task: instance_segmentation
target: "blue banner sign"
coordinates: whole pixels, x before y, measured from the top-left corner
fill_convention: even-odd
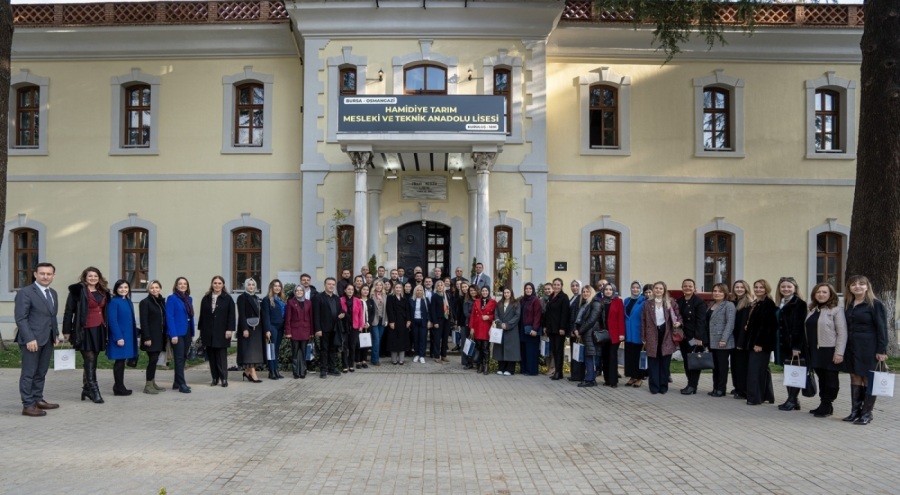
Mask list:
[[[338,118],[338,133],[425,133],[434,132],[449,133],[456,132],[486,134],[506,134],[505,97],[489,95],[357,95],[359,96],[340,96]]]

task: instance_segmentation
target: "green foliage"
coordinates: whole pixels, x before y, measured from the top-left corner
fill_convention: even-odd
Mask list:
[[[326,243],[332,243],[337,241],[337,233],[339,228],[344,225],[344,223],[348,217],[344,212],[336,208],[335,208],[333,213],[331,217],[332,221],[331,224],[331,231],[330,236],[326,239]]]
[[[368,262],[368,268],[370,273],[374,275],[376,275],[377,269],[377,262],[376,257],[373,253],[369,259]]]
[[[470,273],[470,280],[475,278],[476,274],[476,265],[478,262],[476,257],[472,257],[472,261]]]
[[[656,48],[664,51],[667,56],[666,62],[670,61],[676,54],[680,53],[680,47],[697,35],[702,37],[710,49],[717,43],[723,45],[728,44],[723,35],[726,28],[718,14],[718,6],[722,5],[723,1],[701,0],[594,0],[595,7],[602,11],[608,10],[631,13],[635,29],[644,24],[655,25],[653,43]],[[736,18],[741,23],[737,27],[747,33],[752,33],[755,26],[755,15],[760,6],[771,3],[771,0],[737,0],[728,4],[736,9]]]
[[[0,351],[0,368],[21,368],[21,353],[18,345],[7,345],[5,350]],[[114,361],[107,359],[105,353],[99,353],[97,360],[97,369],[113,369]],[[138,355],[138,360],[137,369],[146,369],[148,361],[147,353],[140,351]],[[76,369],[83,369],[83,359],[80,352],[76,352]],[[204,363],[204,358],[186,361],[186,368]],[[229,350],[229,354],[234,354],[237,348],[233,345]],[[53,370],[53,358],[51,357],[50,369]],[[166,369],[164,366],[157,369]],[[68,346],[64,348],[72,348]]]

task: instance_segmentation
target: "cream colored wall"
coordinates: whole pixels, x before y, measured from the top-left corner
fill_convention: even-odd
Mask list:
[[[552,173],[580,174],[697,176],[708,177],[855,178],[855,160],[806,160],[806,110],[805,81],[820,78],[828,71],[835,71],[838,77],[859,81],[858,66],[834,64],[734,63],[702,63],[676,60],[661,67],[657,61],[612,63],[604,60],[576,61],[551,61],[548,65],[548,146]],[[577,79],[602,66],[607,66],[616,73],[631,77],[631,156],[580,156],[580,115]],[[715,69],[724,69],[725,75],[744,80],[746,158],[694,158],[694,90],[691,80],[712,75]]]
[[[296,173],[300,164],[302,87],[301,66],[296,58],[255,59],[203,59],[42,62],[13,63],[12,73],[17,74],[20,68],[29,68],[33,74],[49,78],[49,155],[10,158],[10,174],[83,174],[246,173],[253,171],[268,173]],[[222,154],[223,76],[241,73],[248,64],[254,72],[274,75],[273,153],[269,155]],[[161,78],[160,87],[158,156],[110,156],[111,77],[129,74],[134,67],[140,68],[141,72]]]
[[[393,57],[421,52],[418,39],[393,40],[333,39],[321,52],[320,58],[323,62],[323,70],[319,72],[319,79],[323,84],[326,92],[319,96],[319,103],[326,108],[325,117],[318,122],[319,129],[325,134],[329,116],[327,108],[327,92],[336,88],[340,81],[327,81],[327,58],[341,56],[343,46],[353,46],[352,55],[367,57],[367,78],[375,81],[365,81],[367,94],[394,94]],[[483,61],[485,57],[497,56],[500,49],[506,49],[509,57],[521,57],[527,70],[530,55],[519,40],[486,40],[434,39],[430,53],[456,58],[458,63],[458,82],[448,81],[448,87],[455,84],[459,95],[469,95],[484,94]],[[518,165],[531,148],[530,144],[518,145],[506,145],[496,163]],[[330,164],[350,164],[349,158],[340,149],[339,145],[319,142],[319,150]],[[377,81],[378,70],[384,70],[384,81]],[[469,68],[473,69],[473,81],[467,80]],[[517,82],[524,87],[525,80]],[[522,125],[526,131],[530,127]]]

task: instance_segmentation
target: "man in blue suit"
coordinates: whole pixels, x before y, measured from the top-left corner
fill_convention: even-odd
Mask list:
[[[22,365],[19,385],[23,406],[22,415],[33,417],[46,416],[46,410],[59,408],[58,404],[49,403],[44,400],[43,391],[47,371],[54,346],[59,343],[59,331],[57,317],[59,304],[56,290],[49,288],[55,274],[55,267],[49,263],[39,263],[34,273],[35,282],[16,293],[14,312],[17,327],[16,342],[20,345]]]

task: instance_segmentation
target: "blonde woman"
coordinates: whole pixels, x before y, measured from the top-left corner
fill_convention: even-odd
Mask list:
[[[733,283],[731,293],[731,301],[735,304],[734,337],[735,348],[731,352],[730,359],[732,379],[732,394],[734,399],[746,400],[747,366],[749,354],[746,345],[746,327],[751,307],[755,300],[751,285],[743,280],[738,280]]]
[[[267,329],[270,335],[269,340],[274,343],[276,352],[275,359],[267,360],[269,372],[269,379],[275,380],[285,378],[279,373],[278,356],[284,332],[284,317],[286,306],[282,283],[279,279],[274,279],[269,283],[267,295],[262,302],[262,309],[266,316],[267,325]]]
[[[844,357],[845,369],[851,376],[852,412],[844,421],[852,421],[858,425],[868,425],[873,419],[872,412],[876,397],[867,394],[867,381],[868,371],[874,370],[877,363],[885,361],[887,357],[887,319],[885,305],[876,298],[869,281],[865,276],[856,275],[848,277],[846,291],[847,299],[845,312],[849,337]]]
[[[648,375],[649,387],[651,394],[665,394],[668,390],[671,357],[677,347],[673,339],[673,332],[682,326],[678,306],[669,296],[666,284],[662,280],[653,284],[653,297],[644,303],[641,322],[641,334],[642,342],[646,349],[648,358]]]

